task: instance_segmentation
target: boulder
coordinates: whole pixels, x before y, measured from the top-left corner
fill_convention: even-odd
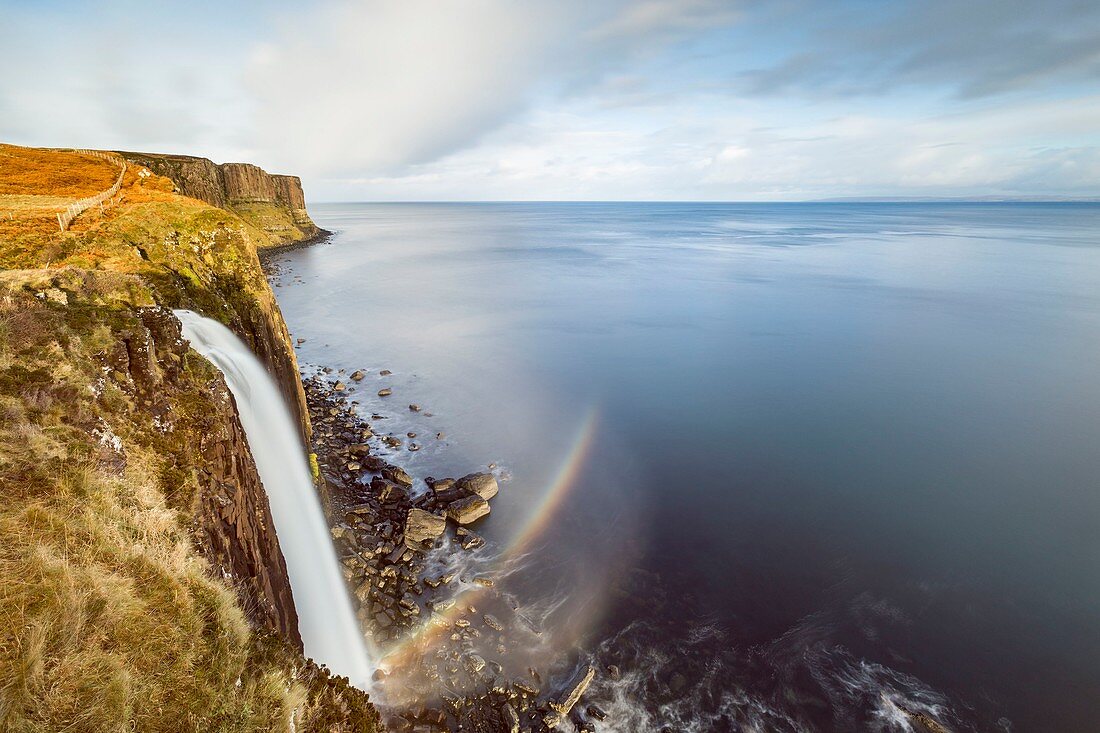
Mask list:
[[[377,392],[379,397],[384,397],[392,395],[392,388],[383,388]]]
[[[469,524],[490,513],[489,504],[481,497],[477,495],[471,495],[452,502],[447,506],[447,516],[460,525]]]
[[[386,479],[402,486],[411,487],[413,483],[413,479],[409,474],[399,467],[393,466],[387,466],[381,470],[382,477]]]
[[[460,478],[455,483],[455,487],[474,493],[487,500],[492,498],[497,494],[499,489],[497,479],[491,473],[473,473]]]
[[[361,370],[357,370],[350,375],[350,379],[357,382],[362,380],[365,376],[365,372]]]
[[[405,542],[407,546],[416,549],[421,549],[421,543],[427,541],[434,540],[443,534],[446,528],[446,518],[418,508],[414,508],[409,511],[405,526]]]

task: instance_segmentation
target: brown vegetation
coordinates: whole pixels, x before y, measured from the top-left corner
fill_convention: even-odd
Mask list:
[[[112,186],[118,175],[118,168],[109,162],[93,156],[69,151],[29,148],[0,144],[0,196],[13,195],[46,195],[76,199],[93,195]]]
[[[272,358],[286,331],[258,265],[256,250],[266,236],[231,213],[176,195],[167,179],[140,174],[134,165],[115,206],[81,215],[65,233],[40,228],[32,217],[0,221],[0,730],[25,732],[68,731],[374,731],[378,717],[363,694],[304,660],[256,601],[257,586],[246,577],[226,577],[225,560],[206,545],[213,529],[204,526],[200,508],[213,500],[211,457],[197,449],[216,427],[236,425],[231,400],[218,372],[180,343],[167,307],[193,307],[220,318],[252,340]],[[86,178],[61,173],[30,195],[55,197],[75,190],[81,195],[110,186],[118,169],[92,157]],[[42,171],[42,157],[72,154],[30,150],[11,170]],[[233,460],[254,472],[246,447]],[[2,147],[6,162],[28,149]]]

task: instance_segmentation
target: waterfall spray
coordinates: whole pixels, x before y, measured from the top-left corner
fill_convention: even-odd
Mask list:
[[[328,666],[334,673],[347,676],[354,685],[367,689],[374,666],[355,616],[294,422],[275,383],[249,348],[221,323],[186,310],[176,310],[175,314],[181,323],[183,335],[197,351],[221,371],[235,399],[242,424],[261,479],[267,493],[278,538],[285,559],[306,655]]]

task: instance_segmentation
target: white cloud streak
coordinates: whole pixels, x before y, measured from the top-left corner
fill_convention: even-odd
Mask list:
[[[285,144],[290,162],[299,169],[381,174],[397,172],[405,166],[428,162],[472,144],[527,109],[537,96],[581,91],[631,59],[648,54],[695,28],[724,19],[730,12],[722,2],[657,0],[641,3],[562,0],[552,3],[518,3],[505,0],[334,0],[309,17],[287,19],[278,40],[256,50],[249,70],[250,85],[259,102],[255,124],[265,145]]]

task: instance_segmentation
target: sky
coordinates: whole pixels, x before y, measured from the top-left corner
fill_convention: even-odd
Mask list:
[[[892,196],[1100,196],[1100,3],[1093,0],[730,0],[343,0],[38,2],[0,0],[0,141],[28,145],[85,147],[196,154],[221,162],[251,161],[272,172],[300,174],[309,200],[784,200]]]

